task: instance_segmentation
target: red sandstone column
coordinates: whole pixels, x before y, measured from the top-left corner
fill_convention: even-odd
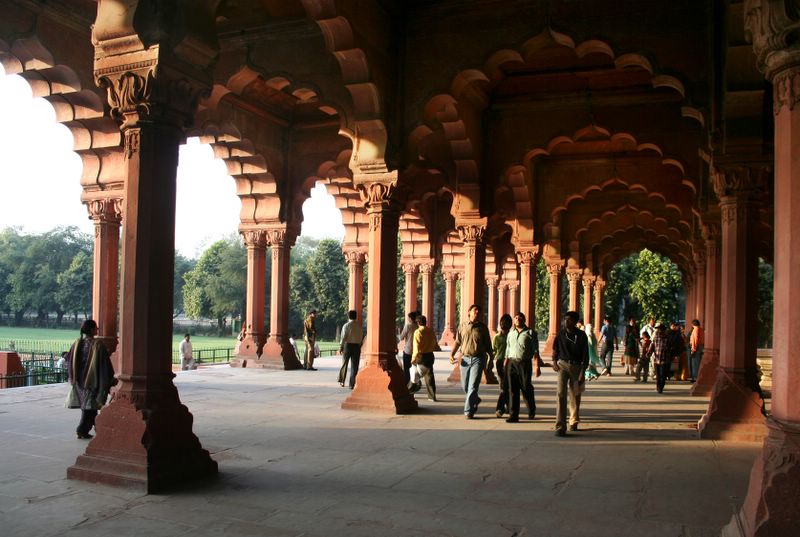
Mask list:
[[[508,299],[508,290],[509,286],[508,281],[500,280],[498,284],[498,319],[504,314],[512,315]]]
[[[498,322],[498,305],[497,294],[498,278],[494,276],[492,277],[487,277],[486,281],[488,293],[488,300],[487,325],[493,338],[497,332]]]
[[[402,414],[416,411],[418,407],[417,401],[409,394],[402,370],[396,360],[397,344],[394,321],[397,295],[396,275],[397,265],[397,239],[401,202],[398,198],[396,184],[385,179],[372,182],[367,179],[355,180],[367,210],[369,221],[367,335],[362,353],[365,358],[365,364],[357,375],[355,387],[348,398],[342,403],[342,408],[388,412]]]
[[[582,277],[582,270],[578,269],[576,270],[567,270],[567,278],[569,286],[569,310],[572,311],[578,312],[579,306],[579,300],[578,285],[581,281]]]
[[[584,302],[583,307],[583,320],[584,324],[590,324],[592,317],[592,287],[595,279],[594,276],[587,274],[582,277]]]
[[[260,355],[265,341],[264,326],[265,284],[266,262],[266,232],[262,230],[241,231],[247,251],[247,287],[245,315],[245,338],[237,343],[235,352],[236,358],[230,362],[232,367],[248,367]]]
[[[685,310],[683,316],[687,323],[690,324],[696,308],[696,302],[697,288],[693,277],[688,277],[684,280],[685,298]]]
[[[705,328],[705,296],[706,268],[705,257],[704,253],[695,254],[696,277],[695,284],[696,291],[694,316],[692,318],[686,317],[687,327],[690,325],[693,319],[697,319],[701,322],[701,326]]]
[[[508,308],[511,313],[512,317],[520,311],[519,306],[519,293],[518,295],[519,284],[515,281],[511,281],[513,282],[509,282],[507,290],[508,296],[507,303],[508,301]]]
[[[526,250],[518,251],[517,258],[520,269],[520,302],[519,309],[525,315],[528,326],[535,327],[535,308],[536,286],[536,266],[539,258],[539,254],[537,250]]]
[[[774,265],[773,378],[771,416],[767,421],[768,433],[751,473],[749,490],[741,510],[722,531],[723,537],[767,537],[797,534],[798,522],[797,496],[800,491],[800,374],[800,358],[796,349],[800,333],[800,318],[797,314],[797,305],[800,300],[800,227],[800,118],[800,68],[800,48],[795,41],[787,48],[793,32],[786,31],[790,25],[793,29],[798,23],[797,10],[789,10],[786,4],[774,1],[761,3],[762,17],[748,19],[747,27],[761,68],[774,87],[775,126],[774,141],[775,163],[775,244]],[[773,47],[787,47],[777,52]]]
[[[564,268],[564,260],[547,260],[547,269],[550,279],[549,320],[549,331],[543,352],[548,354],[552,353],[553,343],[561,324],[561,321],[563,316],[561,299],[562,283],[562,276]]]
[[[604,313],[604,291],[606,283],[602,278],[597,277],[594,283],[594,293],[595,297],[594,304],[594,324],[593,329],[596,335],[599,339],[600,329],[603,323]]]
[[[366,255],[363,251],[351,250],[343,253],[348,266],[349,277],[348,296],[348,309],[357,311],[357,321],[363,320],[363,277],[364,265],[366,261]]]
[[[721,309],[723,313],[720,325],[720,365],[707,411],[698,424],[699,433],[702,438],[760,441],[766,433],[761,407],[763,403],[757,378],[756,349],[757,301],[758,267],[757,246],[758,212],[770,169],[761,163],[718,164],[713,174],[714,184],[722,214],[722,246]]]
[[[422,313],[426,318],[429,326],[434,328],[434,282],[435,266],[433,262],[420,264],[420,272],[422,275]]]
[[[405,263],[402,267],[405,277],[405,305],[404,314],[414,311],[417,311],[417,299],[419,267],[413,263]]]
[[[442,273],[445,283],[445,326],[439,342],[440,347],[452,347],[455,340],[455,331],[457,330],[456,321],[456,289],[455,284],[457,276],[455,272],[450,271],[446,271]]]
[[[485,272],[486,253],[484,239],[486,224],[486,218],[464,219],[456,224],[459,235],[464,244],[464,276],[461,289],[461,298],[462,312],[466,313],[472,304],[476,304],[482,307],[484,300]],[[460,380],[460,366],[457,362],[448,379],[449,383]],[[487,371],[485,378],[486,383],[497,383],[497,379]],[[484,322],[486,312],[482,311]],[[461,317],[466,320],[466,314]]]
[[[93,37],[95,44],[95,74],[100,84],[108,89],[108,98],[113,114],[122,119],[125,175],[122,262],[118,385],[110,404],[101,411],[96,422],[96,436],[67,471],[68,478],[128,487],[152,493],[217,472],[217,465],[192,432],[193,417],[180,401],[172,370],[172,326],[176,176],[179,144],[183,141],[183,128],[191,119],[200,95],[209,89],[210,78],[186,61],[176,60],[166,40],[159,46],[144,47],[124,24],[125,19],[108,15],[117,5],[100,2]],[[198,39],[198,46],[192,48],[193,61],[203,60],[204,42]],[[203,17],[203,6],[194,6],[198,19]],[[124,49],[119,47],[122,37],[126,37]]]
[[[99,335],[111,354],[115,352],[118,342],[118,287],[119,253],[122,199],[104,199],[90,201],[87,206],[95,228],[92,307],[93,317],[98,325]],[[115,370],[119,370],[119,363],[115,360]]]
[[[266,239],[271,249],[272,268],[271,272],[270,329],[269,337],[264,346],[262,354],[256,362],[259,367],[286,370],[292,370],[301,368],[301,364],[293,348],[288,339],[288,297],[290,270],[289,265],[290,249],[293,239],[290,232],[285,229],[268,229],[266,235]]]
[[[690,392],[691,395],[700,396],[705,396],[709,395],[716,379],[719,365],[719,341],[721,302],[721,270],[720,227],[715,224],[706,224],[703,229],[706,250],[705,309],[704,321],[702,325],[705,330],[705,342],[704,351],[697,379]]]

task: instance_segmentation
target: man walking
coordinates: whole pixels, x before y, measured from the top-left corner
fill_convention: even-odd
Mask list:
[[[640,338],[647,334],[651,343],[653,340],[656,332],[655,323],[655,319],[649,316],[648,321],[640,331]],[[649,375],[651,379],[656,379],[655,366],[651,363],[649,371],[645,372],[645,378]]]
[[[349,388],[353,389],[355,384],[355,380],[359,367],[361,346],[363,338],[363,331],[361,323],[357,322],[357,312],[353,310],[348,311],[348,321],[344,324],[342,328],[339,353],[343,355],[342,364],[338,376],[338,381],[340,386],[344,387],[345,381],[349,364],[351,370]]]
[[[194,370],[198,368],[193,359],[193,352],[192,345],[190,341],[190,334],[186,333],[179,347],[181,358],[181,370]]]
[[[538,344],[538,338],[535,332],[526,326],[524,314],[520,312],[514,316],[514,327],[508,332],[504,369],[506,373],[509,390],[510,405],[509,416],[506,421],[510,423],[519,422],[520,398],[521,391],[528,407],[528,419],[534,419],[536,412],[534,390],[531,377],[534,369],[533,360],[536,360],[535,369],[536,377],[540,376]]]
[[[436,387],[433,369],[435,360],[434,351],[437,344],[433,330],[427,326],[427,318],[423,315],[416,316],[417,329],[413,335],[413,351],[411,360],[412,368],[412,379],[408,386],[411,394],[416,393],[421,388],[421,379],[422,377],[425,381],[429,401],[436,401]]]
[[[662,393],[670,370],[671,362],[671,353],[670,344],[664,323],[658,325],[650,351],[656,371],[656,387],[658,393]]]
[[[404,346],[402,355],[404,375],[406,384],[410,383],[410,373],[413,348],[413,336],[418,326],[415,321],[418,314],[415,310],[407,314],[406,322],[399,336],[399,342],[402,342]]]
[[[604,375],[612,376],[613,355],[613,351],[618,349],[618,340],[615,327],[611,323],[611,317],[605,317],[603,326],[601,327],[600,334],[600,361],[603,362],[605,368],[603,372]]]
[[[456,364],[456,353],[460,348],[461,352],[460,368],[462,388],[466,394],[464,410],[466,419],[473,419],[479,404],[478,390],[487,355],[493,357],[490,335],[487,326],[480,321],[481,309],[478,305],[472,304],[468,311],[468,321],[461,323],[451,352],[450,363]]]
[[[553,344],[552,367],[558,373],[557,384],[557,392],[558,404],[555,435],[565,437],[567,425],[567,397],[569,394],[569,426],[572,431],[578,430],[580,403],[580,395],[578,391],[581,387],[586,369],[589,362],[588,339],[585,333],[577,329],[578,313],[574,311],[567,311],[564,317],[564,326],[557,334]]]
[[[315,321],[317,313],[315,309],[312,309],[304,322],[304,338],[306,349],[305,347],[304,362],[304,369],[312,371],[316,371],[317,369],[313,367],[315,355],[316,334]]]

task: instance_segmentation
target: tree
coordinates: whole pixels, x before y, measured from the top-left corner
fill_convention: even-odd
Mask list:
[[[77,324],[79,312],[86,314],[92,310],[93,257],[86,252],[80,251],[74,257],[69,267],[57,276],[58,289],[55,296],[56,302],[62,311],[73,314]]]
[[[535,309],[535,328],[539,335],[546,338],[549,328],[549,304],[550,282],[549,277],[544,260],[539,258],[536,268],[536,286]]]
[[[625,258],[614,265],[608,275],[606,287],[604,293],[604,316],[610,317],[615,324],[619,323],[620,318],[626,318],[632,316],[639,318],[635,312],[640,310],[638,304],[634,306],[630,294],[631,287],[637,276],[635,264],[637,256],[636,255]]]
[[[773,312],[774,298],[773,294],[774,278],[773,267],[760,258],[759,259],[758,304],[758,343],[759,347],[772,347],[773,323]]]
[[[184,306],[183,289],[185,281],[184,277],[186,273],[190,272],[196,265],[197,261],[187,258],[176,251],[175,253],[173,291],[173,319],[184,312]]]
[[[348,273],[341,245],[338,241],[330,239],[324,239],[319,242],[316,250],[307,265],[307,273],[313,288],[312,305],[317,311],[316,325],[318,337],[322,339],[333,339],[336,334],[336,327],[345,321],[348,302]]]
[[[681,316],[680,312],[681,296],[683,289],[681,274],[677,266],[666,258],[645,248],[636,257],[634,263],[635,278],[630,286],[630,296],[638,302],[641,308],[641,315],[637,318],[646,318],[653,317],[658,321],[667,322],[679,319]]]
[[[224,331],[227,316],[241,315],[246,297],[246,274],[247,264],[245,248],[237,235],[214,243],[202,254],[195,267],[184,275],[183,301],[185,310],[188,316],[195,319],[202,318],[216,318],[220,334]]]

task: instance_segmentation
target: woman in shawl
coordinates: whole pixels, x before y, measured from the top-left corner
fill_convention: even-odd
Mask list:
[[[584,330],[588,339],[589,364],[585,372],[585,379],[590,381],[600,377],[597,367],[604,367],[604,364],[601,362],[597,353],[597,340],[591,324],[586,324]]]
[[[636,323],[635,318],[631,317],[625,328],[624,341],[624,347],[623,364],[626,370],[626,375],[634,375],[639,356],[639,331]]]
[[[78,439],[92,439],[90,432],[94,425],[98,411],[106,402],[111,387],[116,384],[113,368],[109,358],[109,354],[102,341],[94,339],[98,332],[97,323],[90,319],[83,322],[80,329],[80,338],[73,343],[66,358],[69,381],[71,388],[66,407],[71,408],[80,408],[82,412],[81,419],[76,431]]]

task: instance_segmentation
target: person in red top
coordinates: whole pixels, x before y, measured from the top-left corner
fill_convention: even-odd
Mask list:
[[[699,320],[696,319],[692,321],[693,328],[690,339],[690,349],[691,353],[690,358],[690,374],[691,382],[695,382],[697,378],[704,348],[704,331],[700,324]]]

